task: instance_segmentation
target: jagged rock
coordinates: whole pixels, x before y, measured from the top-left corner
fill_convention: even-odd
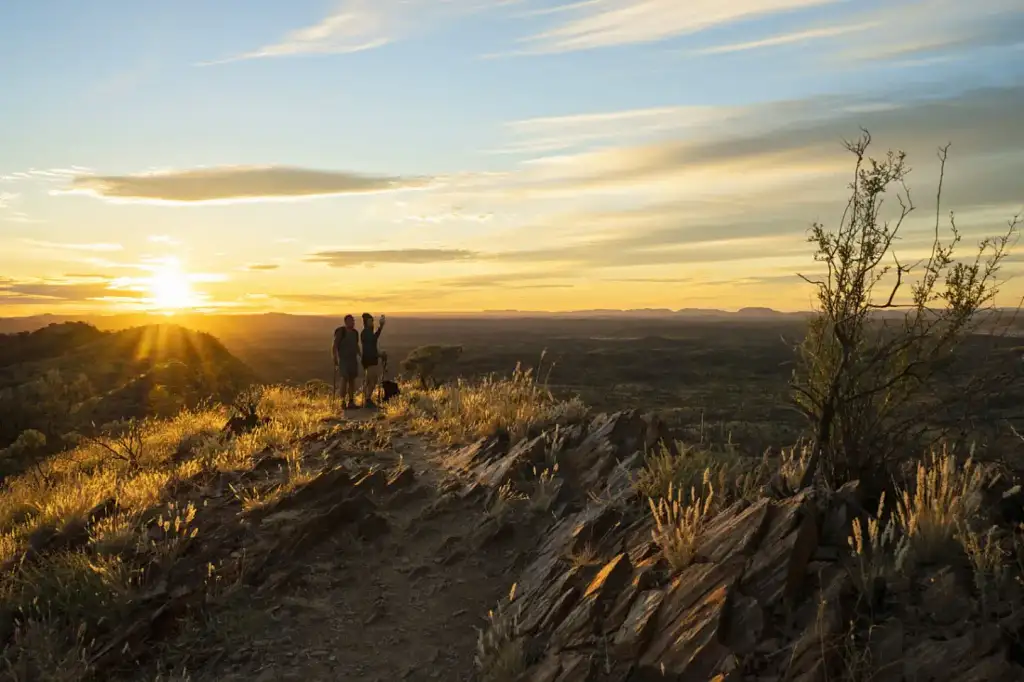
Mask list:
[[[579,591],[574,584],[575,579],[580,571],[579,567],[572,567],[557,579],[552,581],[542,592],[526,599],[517,599],[516,603],[520,604],[519,634],[533,634],[542,629],[542,625],[549,627],[558,625],[575,603],[579,595]]]
[[[728,560],[737,555],[750,555],[756,550],[768,526],[772,509],[772,502],[766,498],[762,498],[752,505],[744,507],[739,504],[725,510],[714,518],[703,534],[697,549],[697,555],[712,563],[720,563]]]
[[[621,659],[628,660],[633,660],[638,657],[647,643],[652,633],[656,615],[665,597],[665,592],[660,590],[651,590],[642,593],[636,598],[628,612],[623,623],[613,637],[612,642],[612,648],[614,655]]]
[[[597,549],[602,539],[615,527],[620,523],[622,516],[620,512],[608,506],[593,503],[576,517],[576,523],[572,531],[572,536],[568,551],[574,556],[584,552],[588,549],[593,550]]]
[[[551,637],[551,646],[558,650],[581,647],[595,634],[596,620],[598,612],[598,605],[596,599],[581,599],[558,626],[554,628]]]
[[[565,654],[562,658],[562,670],[554,682],[587,682],[590,678],[594,665],[594,661],[592,655],[582,654]]]
[[[388,480],[388,489],[395,491],[406,489],[416,484],[417,477],[412,468],[404,467]]]
[[[974,629],[961,636],[950,639],[923,639],[905,651],[904,660],[904,679],[912,681],[957,682],[967,681],[978,682],[992,682],[1021,679],[1020,667],[1011,666],[1007,658],[1002,634],[997,625],[989,625]]]
[[[257,520],[283,511],[303,508],[314,507],[327,504],[347,494],[351,489],[351,478],[345,469],[339,467],[325,472],[289,494],[282,497],[274,503],[253,511],[250,515]]]
[[[355,487],[372,494],[379,494],[385,492],[388,487],[388,477],[386,472],[381,469],[376,469],[367,473],[355,482]]]
[[[592,420],[587,434],[580,444],[566,452],[562,460],[575,471],[582,472],[593,470],[595,462],[610,460],[612,464],[633,454],[638,451],[643,451],[646,443],[648,425],[636,410],[629,410],[610,414],[599,414]]]
[[[784,677],[785,682],[827,682],[840,664],[842,651],[836,644],[844,636],[847,619],[844,610],[844,592],[849,584],[849,578],[846,572],[835,569],[823,583],[816,600],[808,602],[797,616],[801,632],[794,646]]]
[[[872,680],[879,682],[902,682],[903,678],[904,638],[904,627],[902,622],[895,618],[890,618],[885,622],[872,627],[868,632],[868,648],[873,676]]]
[[[547,438],[542,435],[535,438],[521,441],[506,454],[476,468],[475,473],[477,480],[482,484],[492,488],[498,488],[510,479],[522,477],[534,466],[543,463],[547,448]]]
[[[559,655],[555,654],[548,657],[532,671],[528,678],[529,682],[555,682],[562,669],[562,663]]]
[[[723,564],[695,564],[682,571],[672,583],[657,615],[653,638],[638,662],[637,681],[662,679],[666,676],[682,679],[707,679],[715,675],[731,652],[722,644],[723,628],[728,623],[725,615],[730,590],[734,588],[742,573],[742,566],[736,563]]]
[[[615,599],[622,590],[629,583],[632,576],[632,568],[627,554],[621,553],[615,557],[604,566],[592,580],[584,593],[584,599],[593,599],[603,606]]]
[[[537,629],[542,632],[547,632],[560,627],[577,605],[579,596],[579,590],[574,586],[569,586],[558,598],[541,621]]]
[[[818,532],[816,506],[810,492],[805,492],[781,502],[774,502],[768,529],[744,574],[742,587],[744,592],[758,599],[761,604],[774,605],[784,599],[791,603],[802,589],[807,567],[818,544]]]
[[[495,436],[482,438],[454,453],[450,458],[452,466],[466,470],[470,470],[493,460],[507,452],[508,439]]]

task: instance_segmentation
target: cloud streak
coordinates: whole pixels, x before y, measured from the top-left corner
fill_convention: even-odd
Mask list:
[[[280,268],[280,264],[266,263],[255,263],[247,265],[244,269],[251,271],[272,271]]]
[[[94,252],[115,252],[123,250],[123,245],[115,243],[63,243],[31,239],[24,239],[22,241],[33,246],[49,249]]]
[[[109,176],[75,176],[67,193],[86,194],[114,201],[131,201],[187,204],[310,198],[320,196],[373,193],[425,187],[431,179],[375,176],[339,171],[329,171],[277,166],[224,166],[220,167],[131,175]]]
[[[363,265],[388,264],[426,264],[470,260],[480,257],[476,252],[460,249],[442,249],[414,248],[412,249],[380,250],[323,250],[311,254],[304,260],[308,262],[323,263],[335,268],[345,268]]]
[[[314,24],[290,31],[281,39],[252,51],[224,59],[201,63],[200,65],[222,64],[241,60],[315,54],[347,54],[377,49],[438,23],[484,9],[494,9],[514,4],[520,0],[344,0],[336,3],[336,9]]]
[[[526,50],[538,53],[566,52],[661,41],[752,18],[810,8],[831,3],[836,0],[732,0],[725,2],[718,0],[690,0],[684,3],[677,0],[594,0],[587,2],[575,2],[566,7],[564,12],[554,16],[567,18],[554,26],[523,41],[529,46]]]

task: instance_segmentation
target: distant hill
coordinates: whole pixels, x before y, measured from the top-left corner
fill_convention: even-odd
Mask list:
[[[253,370],[229,352],[216,337],[174,325],[151,325],[107,332],[82,322],[64,322],[28,332],[0,335],[0,448],[10,445],[24,429],[42,430],[48,441],[59,440],[64,433],[91,423],[101,424],[119,419],[172,414],[207,399],[227,401],[256,379]]]

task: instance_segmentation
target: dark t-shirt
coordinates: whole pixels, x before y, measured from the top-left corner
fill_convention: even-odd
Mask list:
[[[368,327],[362,330],[360,334],[362,346],[362,355],[364,363],[375,363],[379,356],[377,343],[381,330],[379,329],[375,331]]]
[[[344,327],[340,327],[335,330],[335,346],[340,363],[355,363],[357,357],[358,345],[358,337],[354,330],[349,330]]]

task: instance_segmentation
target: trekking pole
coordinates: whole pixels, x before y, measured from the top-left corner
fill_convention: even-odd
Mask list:
[[[336,362],[333,367],[332,384],[332,404],[336,398],[337,390],[337,385],[338,367]]]

